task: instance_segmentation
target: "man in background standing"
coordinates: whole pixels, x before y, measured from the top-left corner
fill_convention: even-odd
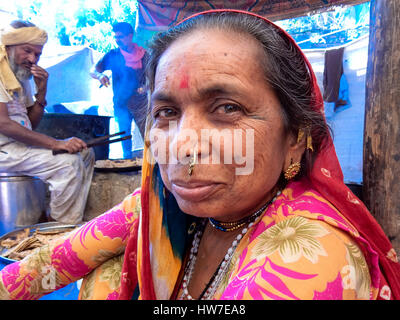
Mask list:
[[[144,121],[146,98],[144,87],[144,68],[147,58],[146,50],[133,42],[134,31],[132,26],[128,23],[124,22],[120,22],[113,25],[113,29],[114,35],[118,48],[112,49],[101,58],[91,73],[92,77],[100,81],[101,85],[108,87],[111,81],[103,72],[110,69],[112,73],[112,81],[114,112],[115,119],[119,127],[119,131],[124,131],[129,135],[131,132],[132,120],[135,120],[136,124],[139,128],[142,138],[144,135]],[[122,142],[123,154],[124,159],[128,159],[132,158],[132,140],[126,140]]]

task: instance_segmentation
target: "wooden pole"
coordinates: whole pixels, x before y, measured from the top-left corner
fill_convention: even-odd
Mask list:
[[[363,198],[366,205],[380,224],[392,243],[397,252],[400,252],[400,31],[400,5],[399,0],[371,0],[370,30],[366,84],[365,126],[364,137]]]

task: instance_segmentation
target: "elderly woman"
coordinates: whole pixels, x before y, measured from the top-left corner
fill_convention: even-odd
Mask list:
[[[0,274],[0,297],[15,299],[34,299],[84,276],[80,299],[391,299],[399,299],[399,265],[394,251],[381,229],[362,204],[343,183],[342,175],[323,114],[321,95],[309,63],[291,38],[282,30],[265,19],[254,14],[232,10],[217,10],[197,14],[155,38],[147,71],[150,100],[141,190],[130,195],[118,206],[86,224],[68,236],[36,251],[22,261],[9,265]],[[53,273],[55,282],[49,289],[49,277]]]

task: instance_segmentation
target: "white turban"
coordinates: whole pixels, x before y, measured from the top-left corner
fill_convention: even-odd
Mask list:
[[[48,37],[47,32],[35,26],[36,27],[29,27],[15,28],[9,27],[9,29],[5,29],[1,30],[1,43],[6,46],[9,45],[18,45],[22,44],[43,45],[47,42]]]
[[[47,41],[48,37],[46,31],[43,30],[37,27],[27,27],[17,28],[9,27],[9,29],[5,29],[1,30],[0,59],[0,80],[10,95],[14,92],[22,92],[22,88],[20,83],[16,78],[10,67],[6,50],[6,46],[13,45],[20,45],[24,44],[39,45],[43,46]]]

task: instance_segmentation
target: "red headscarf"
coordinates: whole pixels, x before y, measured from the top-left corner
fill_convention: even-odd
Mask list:
[[[379,255],[379,262],[381,269],[381,279],[380,290],[388,284],[392,292],[392,298],[396,299],[400,299],[400,265],[397,259],[396,253],[387,237],[380,226],[365,206],[350,190],[344,183],[342,171],[339,163],[331,137],[329,137],[324,149],[318,154],[309,177],[315,189],[334,205],[338,210],[358,231],[362,237],[368,241],[371,246]],[[275,27],[283,33],[301,53],[306,64],[310,72],[314,96],[315,106],[319,111],[323,113],[323,99],[316,78],[309,61],[291,36],[285,31],[267,19],[259,15],[245,11],[230,9],[219,9],[202,12],[194,15],[184,20],[191,19],[199,15],[218,12],[235,12],[254,16]]]
[[[317,154],[312,170],[308,176],[314,188],[324,197],[333,204],[342,215],[357,229],[360,234],[378,254],[381,272],[378,298],[388,298],[388,292],[389,286],[391,291],[390,299],[400,299],[400,265],[397,260],[396,254],[389,240],[379,225],[362,202],[356,197],[344,183],[341,169],[331,136],[325,141],[323,149]],[[181,22],[201,15],[220,12],[235,12],[256,17],[275,27],[289,39],[302,55],[311,75],[312,87],[314,98],[314,107],[323,114],[323,99],[314,73],[308,60],[291,36],[282,29],[263,17],[253,13],[234,9],[218,9],[206,11],[192,15]],[[136,255],[132,255],[133,259],[124,263],[123,277],[129,275],[130,288],[122,286],[120,299],[129,298],[138,279],[136,272],[128,272],[137,264]],[[155,293],[152,284],[150,265],[144,265],[141,277],[145,276],[148,280],[141,289],[142,299],[155,299]],[[146,187],[148,183],[142,180],[142,210],[149,211],[148,205]],[[136,251],[136,237],[131,238],[125,252]],[[144,221],[147,215],[143,215],[142,224],[148,224],[148,221]],[[149,246],[147,242],[141,245]],[[150,259],[145,257],[149,264]]]

